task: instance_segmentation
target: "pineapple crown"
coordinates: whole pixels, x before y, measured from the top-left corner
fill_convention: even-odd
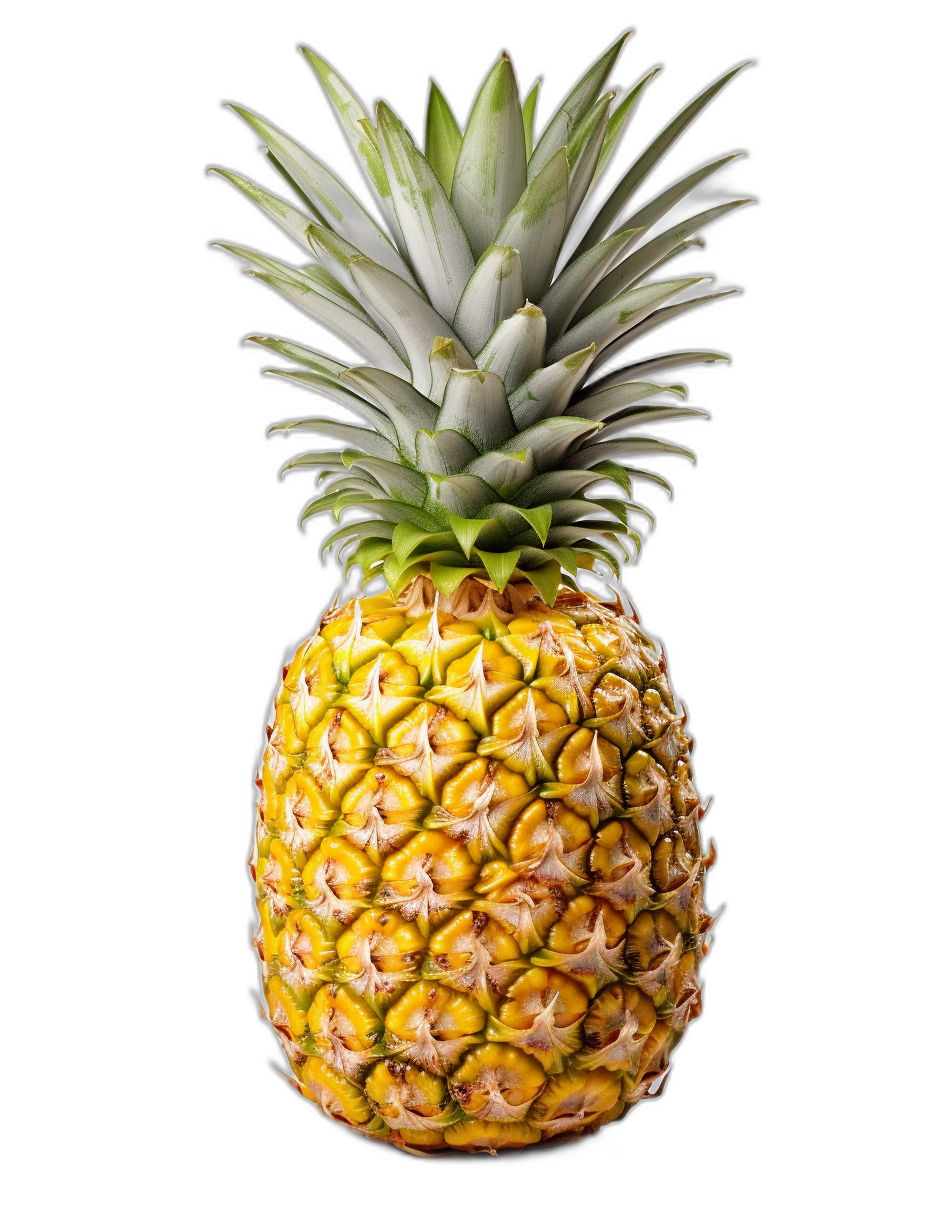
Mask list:
[[[617,222],[650,171],[743,64],[726,73],[677,114],[626,171],[558,270],[558,263],[582,203],[608,167],[655,68],[620,97],[606,83],[629,35],[627,31],[585,73],[561,103],[537,143],[532,135],[540,78],[522,103],[510,57],[503,53],[481,85],[463,133],[437,84],[431,82],[424,154],[389,106],[379,102],[373,120],[346,82],[313,50],[301,48],[333,105],[383,215],[385,229],[330,170],[283,132],[241,106],[232,108],[260,135],[271,164],[301,204],[279,198],[230,171],[212,167],[260,207],[312,259],[294,266],[232,244],[219,245],[247,263],[252,273],[365,358],[360,366],[272,336],[248,338],[300,366],[267,370],[338,402],[358,419],[299,418],[273,424],[269,431],[308,431],[347,443],[341,451],[301,453],[282,470],[317,468],[326,492],[305,506],[300,519],[357,508],[363,518],[337,528],[323,544],[362,569],[364,583],[381,576],[395,593],[423,573],[447,596],[469,575],[485,576],[501,592],[510,579],[529,579],[548,602],[582,570],[602,562],[615,574],[641,542],[630,515],[653,516],[631,499],[633,481],[648,480],[672,491],[664,478],[626,462],[655,452],[695,456],[676,444],[640,434],[646,424],[706,413],[684,405],[654,404],[655,395],[686,396],[685,386],[652,384],[658,372],[728,358],[704,350],[662,354],[597,374],[608,361],[662,323],[733,291],[679,298],[704,278],[642,281],[683,249],[703,243],[695,233],[749,200],[733,200],[701,212],[649,239],[647,234],[679,201],[738,154],[705,164]]]

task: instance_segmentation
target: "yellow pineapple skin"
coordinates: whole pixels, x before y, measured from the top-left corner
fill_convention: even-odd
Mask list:
[[[256,938],[269,1020],[287,1053],[295,1086],[330,1118],[411,1153],[489,1152],[568,1140],[618,1118],[661,1088],[672,1050],[700,1008],[698,973],[712,923],[702,896],[707,865],[698,830],[703,811],[692,782],[684,713],[676,706],[662,653],[621,605],[563,588],[550,608],[527,581],[497,592],[488,581],[470,577],[447,599],[420,576],[402,593],[355,599],[330,611],[284,670],[257,784],[260,792],[253,859],[259,921]]]

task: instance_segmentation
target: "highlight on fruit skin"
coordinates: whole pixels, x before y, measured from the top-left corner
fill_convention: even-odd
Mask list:
[[[283,670],[261,768],[253,858],[259,921],[256,937],[269,1021],[285,1050],[296,1088],[328,1116],[367,1136],[415,1153],[499,1151],[570,1139],[603,1126],[662,1089],[672,1050],[702,1005],[698,970],[713,922],[704,904],[705,874],[715,854],[702,848],[685,713],[674,698],[663,653],[617,596],[608,603],[581,589],[580,576],[600,566],[616,577],[652,514],[631,498],[636,483],[670,484],[636,462],[647,454],[693,454],[647,432],[651,423],[706,414],[685,404],[686,387],[653,383],[662,372],[727,359],[717,351],[681,351],[628,360],[622,353],[659,325],[732,292],[688,293],[703,277],[647,278],[702,240],[699,231],[749,200],[730,200],[653,232],[690,193],[738,155],[716,159],[632,207],[651,170],[743,64],[725,73],[681,111],[629,165],[587,225],[579,210],[610,165],[654,69],[624,92],[608,85],[627,32],[579,79],[536,139],[537,82],[523,100],[505,52],[487,74],[463,130],[435,82],[431,83],[423,151],[385,102],[370,113],[326,60],[303,49],[369,182],[380,220],[300,144],[253,112],[233,108],[260,137],[285,193],[280,197],[228,170],[219,172],[269,216],[302,251],[294,264],[225,243],[255,277],[333,333],[358,359],[335,357],[278,337],[248,339],[297,366],[267,370],[339,405],[341,418],[297,417],[271,427],[337,438],[344,447],[298,454],[283,471],[316,470],[325,492],[305,506],[300,520],[330,512],[339,526],[323,543],[375,593],[334,604]]]

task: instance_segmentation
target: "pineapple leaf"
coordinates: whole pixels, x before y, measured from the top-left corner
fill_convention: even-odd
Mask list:
[[[286,435],[293,430],[314,432],[335,437],[356,445],[372,456],[384,458],[393,461],[401,461],[399,453],[387,438],[376,432],[350,424],[344,424],[333,421],[313,418],[281,421],[269,426],[267,434],[282,430]]]
[[[445,193],[450,198],[454,173],[462,143],[462,133],[455,117],[442,92],[435,81],[431,79],[427,110],[425,144],[425,157],[435,173]]]
[[[529,181],[540,173],[545,164],[559,147],[569,145],[584,117],[599,97],[625,43],[632,33],[629,29],[594,63],[578,81],[558,108],[535,148],[528,169]]]
[[[700,363],[711,364],[718,362],[729,363],[731,358],[721,353],[698,351],[688,351],[663,354],[628,365],[609,374],[585,389],[586,394],[591,394],[613,385],[632,381],[644,376],[653,375],[659,372]]]
[[[476,361],[478,368],[497,374],[502,380],[507,394],[514,391],[530,374],[540,368],[544,361],[546,334],[546,324],[544,316],[539,308],[528,304],[500,323],[478,355]]]
[[[390,182],[393,199],[413,270],[437,313],[448,320],[452,319],[461,295],[474,268],[474,261],[466,234],[433,170],[414,145],[408,133],[385,103],[377,106],[378,134],[381,152]],[[434,330],[432,337],[444,331]]]
[[[667,480],[658,474],[650,471],[632,468],[628,468],[627,473],[630,478],[644,480],[655,484],[664,488],[672,499],[674,493],[672,486]]]
[[[358,367],[347,370],[339,375],[342,382],[364,394],[367,400],[375,404],[389,420],[394,428],[398,445],[404,456],[414,463],[416,456],[416,433],[421,429],[430,430],[434,428],[438,409],[407,381],[375,368]]]
[[[423,394],[428,394],[432,386],[432,374],[430,358],[436,335],[449,335],[466,355],[466,350],[453,335],[451,328],[426,299],[401,279],[366,258],[360,258],[351,262],[349,269],[353,280],[370,308],[375,320],[388,320],[401,339],[411,367],[413,386]]]
[[[462,296],[454,317],[453,326],[467,347],[476,353],[485,345],[499,324],[518,310],[524,302],[520,255],[513,248],[491,245],[481,256]]]
[[[448,520],[455,537],[465,557],[469,559],[473,548],[481,532],[486,525],[486,519],[480,518],[466,518],[450,513]]]
[[[454,339],[445,337],[435,337],[429,356],[431,379],[429,394],[430,400],[440,406],[452,368],[471,368],[476,365],[463,345]]]
[[[346,187],[322,164],[287,135],[262,118],[236,105],[231,105],[233,110],[254,129],[319,212],[330,220],[329,225],[366,255],[411,283],[413,278],[401,256],[380,227]]]
[[[504,496],[517,489],[535,475],[536,470],[531,449],[514,452],[491,451],[483,454],[467,466],[467,473],[476,475],[485,480],[499,495]]]
[[[547,471],[556,467],[571,447],[601,429],[601,424],[569,416],[559,416],[545,419],[525,429],[505,442],[502,447],[509,453],[531,450],[537,472]]]
[[[475,369],[452,369],[435,426],[438,431],[452,430],[464,437],[483,453],[514,434],[515,428],[502,381],[496,374]]]
[[[519,511],[525,520],[537,534],[542,546],[544,546],[551,526],[553,511],[551,504],[545,504],[529,508],[520,508]]]
[[[668,392],[680,397],[685,396],[685,386],[661,386],[646,382],[633,382],[617,383],[604,387],[594,394],[584,397],[570,406],[569,413],[579,417],[595,419],[606,422],[618,412],[636,401]]]
[[[603,461],[592,467],[592,471],[614,482],[631,498],[632,488],[629,471],[615,463],[611,461]]]
[[[602,357],[603,349],[640,322],[658,306],[704,279],[698,277],[649,284],[632,289],[614,297],[585,317],[565,333],[548,351],[549,362],[559,359],[593,343],[597,345],[598,358]]]
[[[601,240],[632,196],[654,167],[707,105],[734,76],[747,66],[746,62],[735,67],[716,81],[679,113],[662,131],[640,156],[622,178],[600,210],[581,242],[577,252],[585,251]]]
[[[390,528],[381,520],[370,520],[337,527],[326,539],[321,546],[322,554],[341,540],[359,538],[369,534],[380,536],[388,532]]]
[[[622,137],[637,107],[643,92],[654,77],[662,70],[657,66],[649,72],[627,92],[609,119],[600,155],[590,187],[592,189],[606,171]]]
[[[351,364],[308,349],[291,341],[262,335],[250,335],[244,341],[255,344],[282,355],[286,358],[304,365],[316,373],[336,380],[338,374]]]
[[[430,567],[429,573],[433,583],[440,594],[447,597],[453,593],[464,579],[474,573],[475,569],[471,567],[451,567],[433,562]]]
[[[531,507],[547,504],[553,501],[570,498],[580,493],[597,482],[601,481],[603,477],[586,470],[558,470],[535,476],[509,498],[516,507]]]
[[[636,229],[628,229],[609,236],[591,249],[572,260],[560,274],[545,294],[540,305],[548,323],[548,334],[553,342],[560,337],[571,321],[580,305],[596,286],[600,279],[609,272],[622,252],[628,247],[638,233]]]
[[[522,572],[529,581],[536,587],[545,603],[552,606],[556,600],[561,580],[561,565],[549,548],[548,553],[549,558],[548,562],[537,568],[522,568]]]
[[[442,430],[434,432],[420,430],[416,436],[416,464],[419,471],[447,475],[458,473],[479,455],[477,450],[463,435],[453,430]]]
[[[513,572],[518,565],[520,554],[518,549],[506,552],[492,552],[477,548],[476,553],[486,568],[491,580],[499,592],[503,592]]]
[[[301,247],[310,252],[309,244],[306,236],[306,228],[315,220],[287,202],[279,198],[231,171],[218,167],[210,167],[208,170],[224,178],[262,209],[267,216]]]
[[[565,233],[569,171],[566,147],[562,146],[553,152],[549,160],[529,183],[516,205],[503,222],[493,242],[498,245],[512,247],[518,250],[521,258],[524,292],[530,302],[535,302],[541,298],[551,278]]]
[[[667,441],[649,438],[629,437],[597,442],[573,455],[570,460],[572,466],[578,468],[587,468],[596,463],[605,460],[611,455],[633,456],[658,453],[670,453],[685,457],[695,463],[695,455],[689,450]]]
[[[435,510],[441,510],[442,516],[446,518],[452,513],[465,518],[473,517],[485,506],[495,500],[497,495],[488,484],[477,476],[464,474],[447,477],[438,475],[428,475],[430,507]]]
[[[531,374],[510,394],[509,400],[514,420],[518,428],[525,428],[548,417],[561,415],[565,412],[574,390],[579,386],[591,364],[596,350],[594,343],[588,347]]]
[[[713,293],[657,309],[631,328],[622,333],[608,345],[601,348],[590,369],[591,373],[595,371],[613,355],[647,333],[679,315],[721,298],[740,293],[736,287],[727,290]]]
[[[364,458],[355,461],[352,465],[352,470],[360,470],[372,476],[385,492],[394,499],[419,507],[425,498],[428,489],[426,480],[415,470],[408,466],[380,459]]]
[[[729,202],[702,212],[676,225],[634,251],[600,281],[584,302],[580,310],[585,315],[616,295],[631,287],[660,263],[681,249],[681,242],[693,233],[741,206],[753,203],[753,199],[742,199]]]
[[[679,418],[698,417],[710,419],[708,412],[692,407],[663,406],[633,406],[611,416],[604,431],[592,440],[605,439],[605,430],[614,429],[623,430],[630,426],[664,421]]]
[[[583,203],[591,184],[605,136],[609,119],[609,109],[616,93],[610,92],[602,97],[583,119],[568,148],[569,177],[568,186],[568,205],[565,232],[569,229]]]
[[[432,548],[438,550],[453,546],[453,537],[444,532],[434,533],[409,523],[399,523],[394,527],[392,539],[392,549],[399,563],[404,565],[418,547],[428,544]]]
[[[408,373],[406,366],[380,331],[359,318],[357,314],[311,287],[301,288],[277,276],[257,271],[254,276],[277,291],[309,316],[353,347],[368,361],[398,375]]]
[[[391,420],[368,401],[359,397],[343,384],[319,375],[298,370],[264,369],[266,375],[282,378],[334,400],[364,418],[373,428],[395,444],[399,442]]]
[[[522,155],[525,141],[523,121],[515,76],[509,56],[504,52],[487,76],[478,93],[466,126],[455,169],[450,197],[452,205],[467,235],[474,257],[478,259],[492,242],[504,220],[519,200],[526,187],[526,167]]]
[[[538,77],[532,86],[522,106],[522,114],[527,164],[531,158],[534,145],[534,119],[542,78]]]

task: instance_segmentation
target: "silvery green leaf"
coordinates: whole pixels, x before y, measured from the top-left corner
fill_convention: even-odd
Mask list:
[[[624,225],[628,227],[637,227],[644,233],[663,217],[680,201],[714,173],[734,160],[745,156],[739,152],[724,157],[709,163],[677,181],[644,205],[631,216]]]
[[[587,348],[532,373],[509,395],[509,402],[515,424],[521,429],[549,417],[563,414],[575,389],[579,387],[594,358],[596,347],[592,344]]]
[[[723,75],[677,115],[639,157],[622,178],[600,210],[581,242],[578,251],[586,251],[603,238],[623,209],[654,167],[712,99],[731,79],[748,64],[744,63]],[[633,225],[630,220],[626,225]]]
[[[500,448],[508,454],[531,450],[536,470],[541,472],[553,469],[577,443],[601,429],[604,425],[568,416],[547,418],[518,433],[503,443]]]
[[[432,403],[405,380],[375,368],[355,367],[340,374],[340,380],[349,387],[357,389],[367,400],[375,404],[390,420],[395,428],[398,444],[402,452],[413,463],[416,457],[416,434],[420,429],[433,430],[438,411]]]
[[[233,172],[217,167],[211,167],[207,170],[223,177],[257,205],[292,239],[307,251],[311,250],[306,234],[306,228],[315,220],[289,203],[277,197]]]
[[[416,467],[423,473],[429,472],[438,475],[449,475],[461,472],[478,454],[474,446],[459,433],[452,430],[445,430],[434,432],[420,430],[416,437]]]
[[[670,483],[660,475],[650,471],[632,468],[626,468],[629,476],[634,479],[642,480],[653,483],[665,489],[671,498],[673,497],[673,489]]]
[[[370,455],[397,462],[401,461],[399,453],[388,439],[376,432],[349,424],[344,424],[328,420],[314,418],[281,421],[268,427],[268,434],[277,431],[288,433],[292,430],[309,431],[331,436],[347,441]]]
[[[466,368],[472,366],[474,362],[463,346],[455,339],[443,337],[435,337],[429,358],[431,381],[429,392],[429,399],[440,406],[449,377],[453,368]]]
[[[568,147],[569,176],[567,217],[564,231],[569,229],[583,203],[591,184],[605,136],[609,118],[609,108],[616,95],[612,92],[604,95],[584,117]]]
[[[753,203],[753,199],[740,199],[711,208],[683,221],[636,249],[598,283],[584,302],[579,311],[585,315],[635,284],[681,246],[690,235],[741,206]]]
[[[291,283],[297,288],[306,289],[313,285],[308,278],[306,270],[299,269],[255,251],[240,246],[216,242],[212,246],[228,252],[261,271],[275,276]]]
[[[538,142],[529,164],[528,175],[530,180],[540,173],[545,164],[559,147],[569,145],[581,121],[602,93],[607,80],[625,43],[632,33],[629,29],[586,71],[558,108]]]
[[[591,444],[607,438],[607,434],[623,430],[631,426],[668,420],[678,418],[696,417],[709,418],[708,413],[698,408],[665,406],[637,406],[626,409],[611,417],[603,430],[591,439]]]
[[[720,298],[739,293],[738,287],[693,298],[677,304],[667,305],[656,310],[601,349],[591,365],[591,372],[595,371],[619,351],[636,341],[642,336],[677,316]]]
[[[338,527],[326,539],[321,546],[320,552],[324,558],[324,552],[341,540],[359,538],[371,534],[378,537],[389,533],[390,527],[380,520],[368,520]]]
[[[384,435],[395,444],[398,440],[391,420],[367,400],[356,395],[342,383],[321,375],[294,370],[266,369],[266,374],[283,378],[338,402],[362,417],[377,431]]]
[[[548,324],[548,336],[553,341],[559,338],[567,327],[581,304],[603,276],[609,272],[624,251],[633,241],[638,232],[633,229],[628,229],[609,236],[591,249],[575,258],[565,267],[545,294],[539,305],[544,313]]]
[[[532,452],[528,449],[516,452],[510,451],[490,451],[481,455],[467,466],[467,473],[476,475],[485,480],[500,496],[507,496],[535,475],[535,469]]]
[[[436,425],[436,430],[451,430],[465,437],[482,453],[487,451],[514,434],[515,425],[510,412],[504,385],[497,374],[473,369],[453,369],[447,383]]]
[[[546,324],[544,316],[540,309],[531,304],[527,304],[501,323],[478,354],[476,361],[478,368],[495,373],[501,378],[507,393],[513,391],[531,373],[542,366],[545,356]]]
[[[689,351],[663,354],[642,360],[611,372],[585,388],[583,392],[585,397],[615,385],[636,381],[642,377],[656,374],[660,372],[701,363],[712,364],[718,362],[728,363],[731,359],[726,355],[719,353],[699,351]]]
[[[295,362],[302,364],[318,374],[334,379],[351,364],[308,349],[300,345],[287,340],[258,335],[247,336],[244,341],[254,343]]]
[[[585,396],[570,406],[570,414],[586,418],[604,421],[614,417],[617,412],[639,400],[668,392],[680,397],[685,396],[684,386],[661,386],[646,382],[628,382],[611,384],[592,393],[583,390]]]
[[[462,143],[462,133],[453,113],[437,83],[431,80],[426,120],[425,155],[446,194],[450,198],[454,173]]]
[[[258,272],[253,275],[280,293],[313,319],[325,326],[353,347],[370,362],[397,375],[408,374],[408,370],[402,360],[379,330],[368,325],[354,313],[310,287],[302,288],[275,275]]]
[[[566,146],[554,151],[549,160],[529,184],[516,205],[502,224],[494,240],[496,245],[513,247],[520,252],[524,292],[530,302],[541,298],[551,279],[566,227],[569,171]]]
[[[255,130],[320,213],[326,217],[330,225],[366,255],[406,280],[412,281],[412,275],[399,253],[380,227],[351,193],[332,172],[287,135],[262,118],[234,104],[231,108]]]
[[[583,449],[569,458],[571,468],[579,469],[588,468],[598,462],[619,456],[626,457],[658,453],[671,453],[686,457],[695,462],[695,455],[690,451],[673,443],[658,439],[630,437],[598,442]]]
[[[362,168],[368,176],[391,232],[403,256],[407,257],[397,220],[389,183],[370,117],[360,100],[343,79],[319,56],[305,45],[301,50],[308,60],[327,95]]]
[[[526,187],[526,168],[523,153],[525,140],[523,120],[515,76],[509,56],[504,52],[488,74],[479,91],[465,129],[454,173],[450,200],[470,242],[474,257],[479,258],[493,241],[504,220],[515,206]]]
[[[605,476],[585,470],[557,470],[538,475],[531,479],[510,496],[510,500],[517,506],[531,507],[571,498],[582,493],[597,482],[602,482]]]
[[[522,113],[527,163],[531,158],[534,146],[534,119],[542,78],[538,77],[528,93],[522,107]]]
[[[482,479],[472,475],[458,475],[447,477],[428,475],[430,505],[436,510],[442,510],[463,517],[471,517],[478,513],[484,506],[496,499],[496,493]]]
[[[371,475],[386,493],[394,498],[417,506],[421,504],[428,490],[426,479],[411,467],[382,459],[362,458],[356,460],[352,465],[352,470],[361,470]]]
[[[488,248],[480,259],[465,289],[455,315],[453,326],[467,347],[475,353],[484,346],[500,322],[518,310],[524,302],[520,256],[513,248],[492,245]]]
[[[616,296],[584,318],[552,345],[547,354],[549,362],[562,358],[592,343],[596,344],[600,357],[604,348],[639,323],[657,307],[703,279],[695,277],[650,284],[632,289]]]
[[[438,313],[449,321],[453,318],[459,300],[474,268],[474,261],[466,235],[432,168],[416,148],[402,124],[383,102],[377,108],[378,138],[400,227],[404,237],[413,271]]]
[[[361,258],[352,262],[349,268],[352,278],[376,320],[388,321],[401,339],[410,364],[413,383],[417,390],[427,395],[433,385],[430,358],[435,338],[439,336],[449,337],[467,352],[448,324],[421,294],[395,275],[365,258]]]
[[[590,187],[592,189],[607,169],[618,147],[620,141],[636,109],[642,94],[652,79],[662,70],[657,66],[649,72],[625,94],[610,117],[600,155]]]

